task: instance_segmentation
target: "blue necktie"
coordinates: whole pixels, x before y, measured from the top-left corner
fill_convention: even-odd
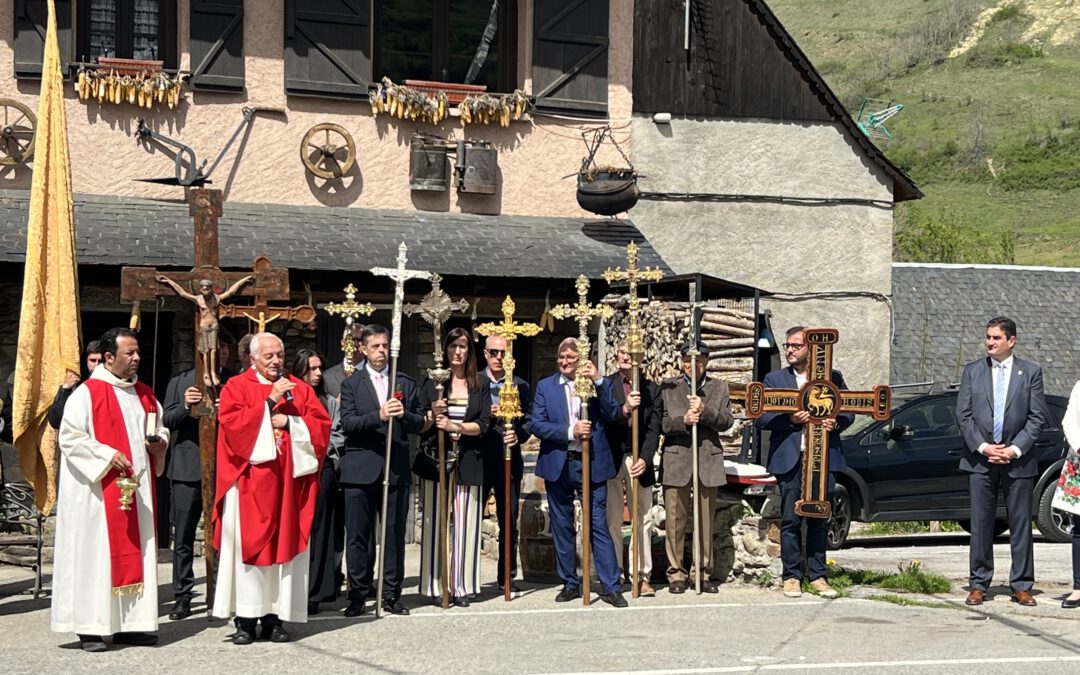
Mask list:
[[[1002,442],[1003,421],[1005,405],[1005,370],[1003,364],[995,364],[994,368],[998,374],[995,385],[994,404],[993,433],[994,443],[998,444]]]

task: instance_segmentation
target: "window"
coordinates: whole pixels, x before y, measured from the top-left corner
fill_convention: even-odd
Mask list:
[[[376,3],[375,72],[376,77],[386,76],[402,84],[407,78],[466,84],[486,85],[489,91],[510,91],[516,87],[516,0],[384,0]]]
[[[78,3],[78,20],[77,57],[91,62],[100,57],[113,57],[164,61],[167,68],[176,67],[175,0],[88,0]]]

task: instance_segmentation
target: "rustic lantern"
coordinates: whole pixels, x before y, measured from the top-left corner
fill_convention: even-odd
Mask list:
[[[416,132],[410,139],[410,186],[411,190],[434,191],[446,191],[448,187],[447,166],[447,146],[443,139]]]
[[[497,150],[487,141],[475,141],[467,142],[459,140],[457,146],[457,162],[456,166],[457,186],[460,193],[494,194],[497,190],[498,178]]]

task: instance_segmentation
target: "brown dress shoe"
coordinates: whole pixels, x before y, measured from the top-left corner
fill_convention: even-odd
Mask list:
[[[646,579],[642,578],[639,581],[639,595],[642,597],[655,597],[655,591]]]
[[[978,589],[973,589],[968,593],[965,604],[969,606],[975,606],[982,605],[984,600],[985,591]]]
[[[1012,590],[1011,601],[1020,604],[1021,606],[1030,607],[1038,605],[1036,601],[1030,592],[1022,590]]]

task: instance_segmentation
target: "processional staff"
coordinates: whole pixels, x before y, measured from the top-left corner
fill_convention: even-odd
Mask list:
[[[355,347],[352,340],[352,326],[356,318],[373,314],[376,308],[370,303],[356,303],[356,296],[357,288],[350,282],[344,289],[346,300],[342,303],[330,303],[325,306],[327,313],[331,315],[339,314],[345,318],[345,327],[342,340],[342,348],[344,355],[343,370],[346,377],[350,376],[355,369],[353,358]]]
[[[627,245],[627,268],[624,272],[621,268],[609,269],[604,272],[603,277],[609,284],[615,281],[627,281],[629,285],[629,326],[627,332],[627,350],[632,360],[631,375],[631,386],[634,391],[640,392],[640,365],[645,353],[644,342],[639,322],[640,312],[640,304],[637,292],[638,280],[655,281],[664,277],[661,270],[648,268],[638,269],[637,264],[638,247],[633,241]],[[639,579],[639,530],[642,525],[638,522],[639,478],[633,477],[631,481],[631,541],[632,597],[636,598],[640,596]],[[632,466],[639,460],[640,417],[639,406],[634,406],[631,424]]]
[[[552,316],[562,319],[567,318],[576,318],[579,326],[578,348],[579,352],[574,384],[574,395],[580,399],[579,420],[588,422],[588,401],[596,395],[595,384],[584,370],[590,351],[588,332],[589,323],[594,317],[609,318],[615,313],[610,306],[600,304],[595,306],[588,305],[589,279],[581,274],[575,284],[580,299],[576,305],[559,305],[552,309]],[[582,594],[584,606],[590,605],[591,551],[590,469],[591,462],[589,436],[581,438],[582,456]]]
[[[441,330],[443,324],[455,310],[463,312],[469,308],[468,302],[462,299],[455,302],[440,287],[442,277],[436,272],[430,275],[432,290],[421,299],[419,304],[405,304],[403,310],[407,315],[419,314],[421,318],[432,326],[434,338],[433,356],[434,360],[434,368],[428,369],[427,373],[431,380],[435,382],[436,398],[440,400],[445,398],[445,382],[451,377],[451,371],[443,366],[443,349],[441,345]],[[446,470],[446,431],[437,429],[439,470],[438,493],[440,562],[439,573],[442,590],[441,604],[444,609],[449,608],[450,601],[448,568],[449,548],[449,503]]]
[[[513,379],[515,361],[512,355],[512,345],[517,336],[535,336],[541,331],[541,327],[533,323],[514,323],[515,304],[508,294],[502,305],[503,319],[501,323],[487,322],[476,327],[476,333],[486,336],[496,335],[506,339],[506,349],[503,361],[505,373],[503,386],[499,389],[499,401],[496,414],[503,422],[504,430],[512,429],[513,421],[522,417],[519,393]],[[505,502],[502,508],[504,515],[502,524],[504,535],[504,601],[511,601],[511,535],[512,531],[511,514],[511,482],[512,444],[507,444],[504,439],[504,490]]]
[[[392,396],[396,385],[397,363],[400,350],[400,333],[404,296],[404,282],[410,279],[428,279],[432,275],[427,271],[407,270],[407,245],[403,242],[399,245],[396,268],[373,267],[370,271],[373,275],[388,277],[395,282],[395,288],[390,345],[390,358],[391,366],[389,379],[388,394]],[[381,617],[385,570],[384,566],[389,486],[390,462],[394,423],[394,419],[389,419],[387,425],[383,479],[382,508],[379,524],[379,543],[377,553],[376,568],[379,574],[377,588],[376,617]]]
[[[693,519],[692,529],[693,533],[693,549],[695,576],[695,591],[699,596],[702,592],[702,536],[707,534],[711,540],[711,533],[701,533],[700,528],[701,521],[700,506],[700,460],[698,454],[699,443],[698,438],[698,422],[695,421],[691,428],[691,435]],[[700,340],[700,325],[697,311],[704,304],[700,300],[697,283],[691,282],[689,286],[690,334],[691,345],[688,354],[691,361],[691,396],[697,396],[699,387],[697,366],[700,355],[698,348]],[[698,414],[702,405],[699,398]]]

